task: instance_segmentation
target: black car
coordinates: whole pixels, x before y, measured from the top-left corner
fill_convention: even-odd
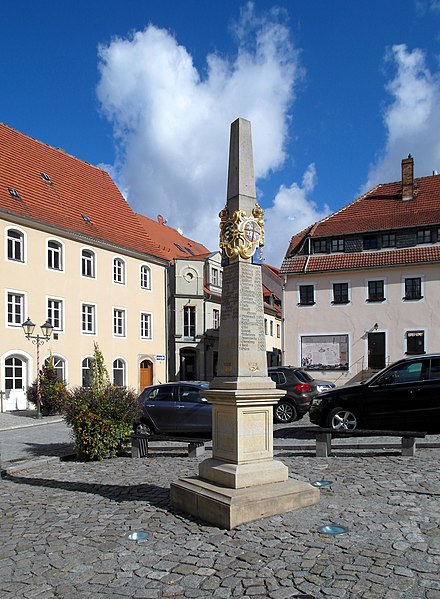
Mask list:
[[[134,425],[134,431],[138,433],[151,434],[177,434],[181,435],[192,434],[211,434],[212,422],[212,407],[204,395],[204,391],[210,388],[208,382],[189,382],[181,381],[177,382],[162,384],[146,387],[139,397],[142,408],[142,415]]]
[[[274,407],[274,421],[281,423],[288,423],[302,418],[307,412],[313,398],[319,393],[336,385],[327,381],[319,381],[310,376],[306,371],[300,368],[289,366],[268,367],[268,374],[276,384],[277,388],[285,390],[287,392]]]
[[[414,356],[400,360],[376,374],[365,382],[354,385],[348,385],[323,393],[313,399],[309,412],[311,422],[325,428],[353,430],[357,428],[364,428],[374,430],[409,430],[433,432],[440,432],[440,354]]]

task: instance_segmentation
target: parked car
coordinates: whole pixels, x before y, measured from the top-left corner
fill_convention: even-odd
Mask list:
[[[433,432],[440,432],[440,354],[408,357],[398,361],[374,375],[367,381],[354,385],[348,385],[323,393],[313,399],[309,413],[311,422],[327,428],[353,430],[357,428],[365,428],[375,430],[409,430]]]
[[[142,414],[140,418],[134,425],[134,431],[138,433],[151,434],[179,434],[183,435],[192,434],[211,434],[212,422],[212,407],[204,395],[204,391],[210,388],[208,382],[182,381],[151,386],[145,388],[139,398],[142,405]]]
[[[274,421],[281,423],[288,423],[302,418],[307,412],[310,406],[312,399],[319,393],[335,386],[333,383],[326,381],[320,381],[315,379],[307,372],[301,368],[286,366],[268,367],[268,374],[276,384],[277,388],[286,390],[286,395],[282,397],[274,407]]]

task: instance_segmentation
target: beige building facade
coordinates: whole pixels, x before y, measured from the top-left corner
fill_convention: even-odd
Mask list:
[[[136,217],[106,172],[1,125],[0,130],[0,234],[2,238],[0,262],[2,297],[0,312],[0,391],[2,411],[28,408],[26,389],[37,377],[37,346],[25,337],[22,324],[29,316],[36,325],[34,335],[41,334],[40,326],[48,319],[54,328],[50,339],[39,346],[40,367],[52,353],[57,371],[70,388],[87,383],[89,363],[96,342],[104,356],[111,381],[139,391],[148,384],[166,380],[167,331],[166,326],[166,269],[168,261],[151,239],[147,238]],[[5,149],[16,147],[16,153],[5,155]]]

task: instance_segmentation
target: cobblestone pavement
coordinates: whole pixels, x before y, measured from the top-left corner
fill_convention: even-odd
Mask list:
[[[85,598],[154,598],[167,597],[200,598],[258,597],[276,599],[295,597],[417,598],[440,599],[440,486],[438,472],[440,449],[422,448],[413,458],[401,457],[397,452],[374,449],[342,452],[335,457],[317,458],[310,453],[285,450],[274,453],[288,465],[290,476],[302,480],[333,480],[331,488],[322,490],[319,504],[240,526],[232,531],[221,530],[169,509],[169,483],[181,476],[196,474],[200,458],[186,458],[182,451],[163,448],[138,461],[127,457],[86,464],[73,461],[53,461],[10,473],[0,481],[0,595],[1,599],[38,598],[80,599]],[[335,537],[321,534],[318,528],[330,522],[348,527],[347,534]],[[149,532],[149,538],[141,541],[128,540],[128,532],[137,530]]]

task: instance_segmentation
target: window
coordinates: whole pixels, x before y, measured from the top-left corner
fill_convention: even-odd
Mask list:
[[[219,285],[219,270],[216,268],[212,268],[211,271],[211,284],[218,287]]]
[[[65,360],[61,357],[53,354],[52,359],[53,366],[55,370],[57,378],[63,381],[67,380],[66,379],[65,370],[66,372],[66,367]],[[51,358],[47,358],[45,361],[46,367],[49,363]]]
[[[183,328],[184,326],[183,335],[185,337],[194,339],[196,332],[196,308],[192,306],[184,306],[184,319]]]
[[[113,282],[119,284],[125,284],[125,261],[120,258],[115,258],[113,261]]]
[[[126,314],[125,310],[120,308],[114,308],[113,313],[113,330],[114,336],[121,337],[126,337],[126,324],[125,320]]]
[[[151,315],[152,314],[146,313],[141,313],[140,322],[141,339],[150,339],[152,338]]]
[[[220,310],[216,309],[213,309],[213,328],[215,329],[219,328],[220,324]]]
[[[92,383],[92,378],[91,365],[92,359],[91,357],[87,357],[82,360],[82,386],[85,387],[91,387]]]
[[[431,230],[429,229],[425,229],[423,230],[418,230],[417,233],[417,242],[418,244],[429,243],[431,242]]]
[[[90,250],[83,249],[81,255],[81,272],[82,276],[86,277],[95,278],[95,254]]]
[[[333,286],[333,304],[345,304],[349,302],[348,293],[348,283],[334,283]]]
[[[376,281],[368,281],[368,302],[375,302],[384,301],[384,280],[378,280]]]
[[[140,283],[141,289],[151,290],[151,271],[149,267],[145,265],[142,265],[140,271]]]
[[[60,243],[56,241],[48,241],[47,248],[47,265],[49,269],[59,270],[63,270],[62,261],[62,247]]]
[[[314,253],[326,253],[327,251],[327,240],[323,239],[325,240],[315,240],[313,243],[313,247]]]
[[[269,326],[270,324],[270,336],[273,336],[273,323],[274,325],[273,321],[270,321]]]
[[[421,278],[405,278],[405,295],[403,299],[408,300],[422,299],[421,286]]]
[[[113,361],[113,384],[117,386],[121,387],[125,386],[126,374],[126,365],[124,360],[118,358]]]
[[[47,317],[53,327],[55,331],[61,331],[63,328],[63,301],[58,299],[48,298],[47,303]]]
[[[344,239],[338,238],[340,239],[332,239],[331,242],[331,251],[334,252],[343,252],[344,250],[345,245],[344,243]]]
[[[280,324],[277,324],[277,338],[280,338],[281,336],[281,328]]]
[[[300,299],[299,304],[302,305],[313,305],[315,304],[314,297],[314,286],[312,285],[300,285],[299,290]]]
[[[305,336],[301,337],[301,361],[302,367],[311,370],[348,370],[348,335],[343,334],[341,335],[327,335]]]
[[[7,254],[8,260],[13,260],[21,262],[24,262],[24,235],[20,231],[9,229],[7,232]]]
[[[424,331],[408,331],[406,334],[406,354],[412,355],[416,354],[421,354],[425,353],[424,335]]]
[[[378,245],[377,238],[377,236],[373,235],[368,235],[370,236],[365,236],[363,239],[363,248],[364,250],[368,250],[377,249]]]
[[[12,292],[8,292],[7,297],[7,321],[8,325],[13,326],[21,326],[25,319],[24,314],[24,294],[21,294]]]
[[[96,306],[93,304],[82,304],[82,333],[87,334],[96,334]]]
[[[389,370],[375,382],[380,385],[418,382],[422,380],[427,380],[428,374],[427,361],[420,361],[400,364]]]
[[[264,332],[266,336],[268,334],[267,327],[268,322],[266,318],[264,320]]]
[[[387,233],[382,235],[382,247],[384,248],[391,247],[395,247],[396,243],[396,235],[393,233]]]

